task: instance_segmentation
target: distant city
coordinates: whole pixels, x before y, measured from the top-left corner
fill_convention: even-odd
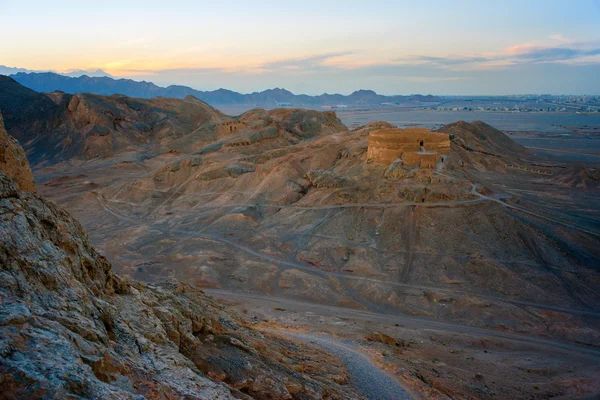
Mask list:
[[[426,108],[426,110],[439,111],[475,111],[498,112],[543,112],[596,113],[600,113],[600,96],[596,96],[584,95],[580,96],[568,95],[552,95],[546,94],[538,95],[530,94],[528,95],[518,95],[491,97],[485,97],[447,96],[444,102],[438,105]]]

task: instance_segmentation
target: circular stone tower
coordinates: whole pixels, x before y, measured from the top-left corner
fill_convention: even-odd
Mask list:
[[[443,154],[448,154],[450,151],[450,140],[448,135],[443,133],[432,132],[425,128],[394,128],[390,129],[382,129],[371,132],[369,136],[369,140],[367,156],[367,161],[376,163],[389,164],[399,158],[403,160],[405,165],[431,168],[437,163]]]

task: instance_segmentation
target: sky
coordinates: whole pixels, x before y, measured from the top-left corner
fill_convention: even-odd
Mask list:
[[[0,0],[0,65],[44,71],[103,70],[114,76],[151,81],[162,86],[180,84],[203,90],[225,88],[245,93],[278,87],[305,94],[338,93],[347,94],[359,89],[371,89],[383,94],[488,95],[538,93],[565,94],[600,94],[600,0],[408,1],[396,0],[296,0],[129,1]]]

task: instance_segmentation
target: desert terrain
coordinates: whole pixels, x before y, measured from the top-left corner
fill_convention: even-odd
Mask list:
[[[592,398],[600,393],[599,343],[600,190],[595,148],[572,141],[574,148],[566,148],[540,131],[499,130],[481,121],[447,123],[434,128],[448,137],[449,149],[432,166],[422,167],[400,162],[382,163],[367,158],[371,133],[406,125],[380,115],[359,125],[331,112],[297,109],[252,110],[235,117],[227,115],[194,98],[142,100],[116,96],[49,94],[48,114],[24,121],[14,117],[6,118],[7,130],[25,145],[39,192],[67,209],[81,223],[93,243],[110,262],[116,274],[154,285],[174,279],[206,292],[240,315],[254,331],[314,349],[336,359],[354,396],[394,398],[395,392],[372,394],[369,383],[395,390],[392,381],[407,397],[483,399],[504,398]],[[582,150],[591,157],[579,165],[574,158],[559,155]],[[595,132],[584,131],[575,139],[596,144]],[[424,157],[433,151],[426,138],[415,152]],[[51,125],[49,134],[39,139],[40,120]],[[212,379],[231,379],[214,370]],[[23,97],[41,99],[26,90]],[[307,361],[306,369],[319,369]]]

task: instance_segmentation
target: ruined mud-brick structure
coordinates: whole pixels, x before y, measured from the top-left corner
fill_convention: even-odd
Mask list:
[[[425,128],[408,128],[404,129],[396,128],[375,130],[370,133],[367,156],[367,161],[378,163],[389,164],[398,159],[402,159],[404,164],[408,166],[418,166],[422,168],[433,168],[443,155],[450,153],[450,139],[448,135],[443,133],[432,132]]]
[[[246,128],[248,126],[244,122],[238,121],[226,121],[216,125],[215,129],[219,137],[223,136],[227,136],[237,132]]]

